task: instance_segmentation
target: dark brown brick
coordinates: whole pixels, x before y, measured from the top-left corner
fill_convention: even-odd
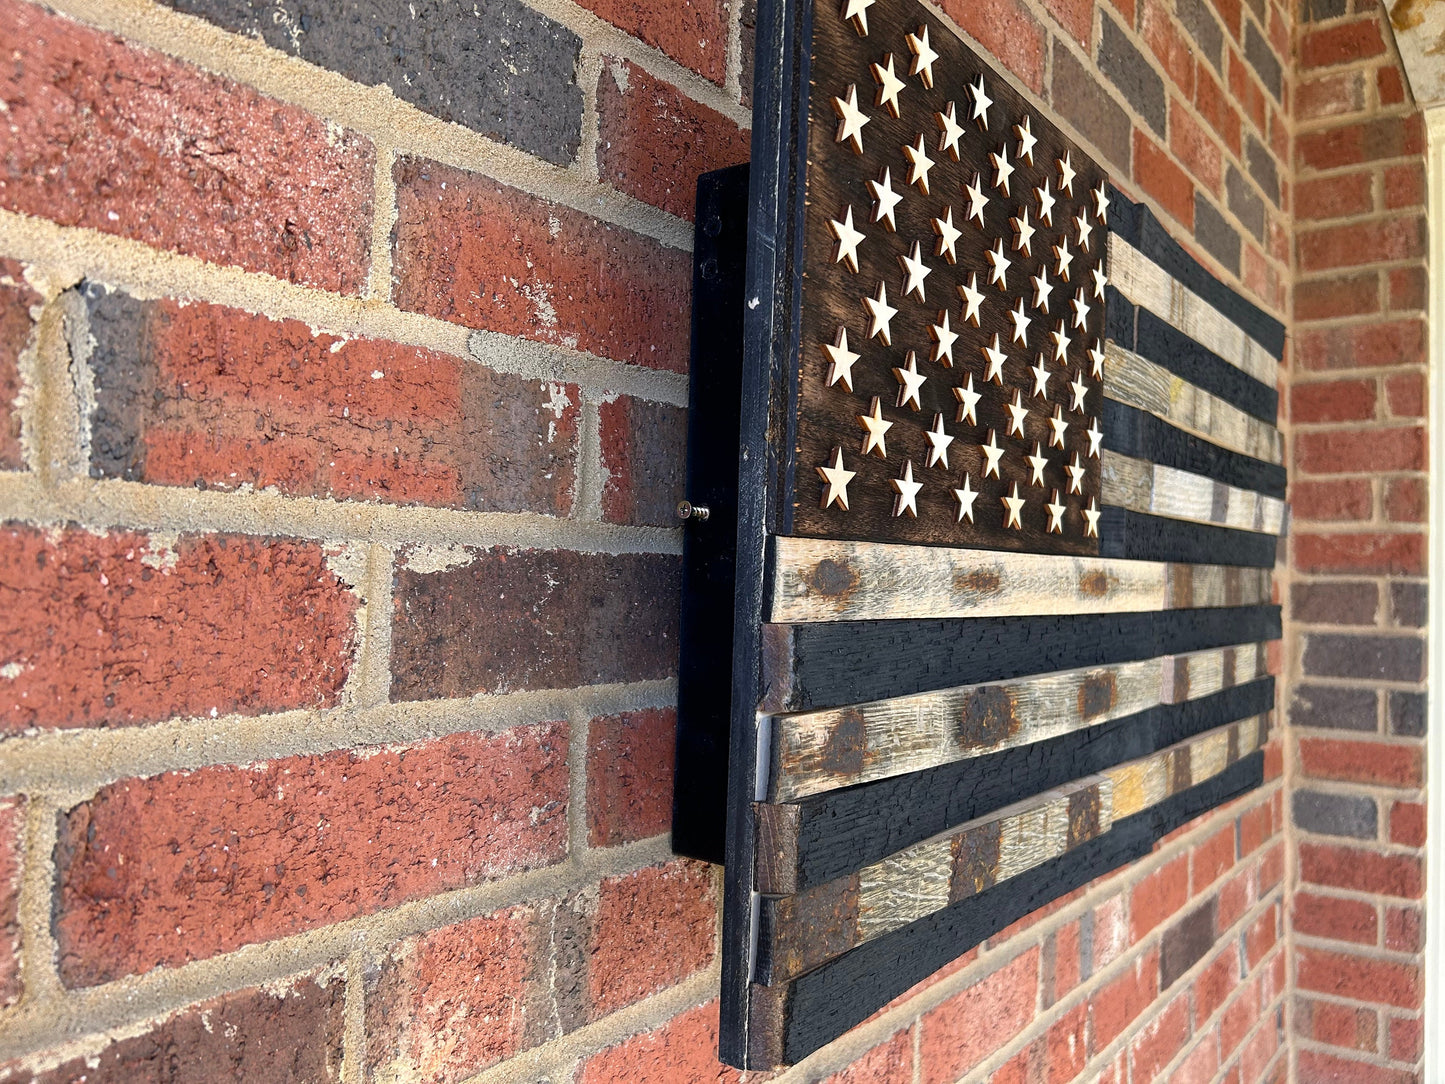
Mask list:
[[[1416,636],[1374,636],[1314,633],[1306,637],[1303,661],[1304,673],[1314,676],[1373,679],[1393,681],[1416,682],[1424,678],[1424,642]]]
[[[1266,88],[1276,100],[1281,100],[1283,85],[1283,67],[1279,59],[1275,54],[1267,38],[1252,21],[1246,20],[1246,30],[1244,44],[1244,55]]]
[[[1364,689],[1302,684],[1296,688],[1290,706],[1290,721],[1294,726],[1363,731],[1378,731],[1378,694],[1372,689]]]
[[[513,550],[497,548],[475,552],[466,564],[421,573],[402,567],[396,572],[392,659],[394,699],[413,700],[663,678],[675,674],[681,562],[675,556],[642,554],[588,554],[557,550]]]
[[[1178,17],[1186,30],[1198,45],[1200,54],[1218,71],[1221,66],[1223,32],[1216,17],[1206,0],[1176,0],[1176,10]]]
[[[676,526],[676,505],[684,497],[687,411],[682,408],[621,396],[599,407],[602,464],[605,478],[602,496],[603,518],[611,522],[653,526]]]
[[[1250,174],[1263,192],[1277,207],[1280,202],[1280,184],[1277,165],[1273,153],[1252,134],[1248,138],[1246,146],[1246,163]]]
[[[1291,615],[1294,620],[1308,624],[1374,625],[1378,606],[1378,591],[1374,583],[1364,582],[1317,582],[1297,583],[1291,587]]]
[[[1405,692],[1396,691],[1389,694],[1387,702],[1387,722],[1390,733],[1400,736],[1423,737],[1426,732],[1426,715],[1427,699],[1425,693]]]
[[[1231,164],[1226,171],[1225,186],[1230,211],[1234,214],[1256,239],[1262,241],[1264,236],[1265,216],[1264,201],[1241,172]]]
[[[1292,794],[1293,819],[1296,826],[1306,831],[1323,834],[1373,840],[1377,834],[1378,817],[1375,803],[1371,798],[1359,795],[1346,795],[1299,789]]]
[[[1113,164],[1121,173],[1129,174],[1131,161],[1132,126],[1127,114],[1102,86],[1097,78],[1086,70],[1063,42],[1055,42],[1053,52],[1052,101],[1061,114],[1096,144],[1106,160]]]
[[[1169,928],[1162,937],[1160,959],[1160,990],[1166,990],[1210,950],[1216,939],[1217,896],[1211,898]]]
[[[20,416],[16,408],[20,389],[19,358],[26,345],[32,330],[31,306],[38,304],[40,299],[25,282],[21,265],[11,260],[0,258],[0,470],[17,470],[23,468]]]
[[[1202,191],[1196,191],[1195,196],[1194,223],[1195,236],[1202,246],[1228,270],[1237,275],[1240,269],[1241,257],[1241,237]]]
[[[1101,13],[1101,35],[1098,53],[1098,66],[1141,115],[1160,138],[1166,133],[1166,96],[1162,78],[1149,61],[1133,44],[1115,20],[1106,13]]]
[[[1420,582],[1396,582],[1390,584],[1390,607],[1392,623],[1398,627],[1407,628],[1417,628],[1426,626],[1428,618],[1428,585]]]

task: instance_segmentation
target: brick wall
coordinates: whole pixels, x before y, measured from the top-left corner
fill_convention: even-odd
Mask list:
[[[1389,27],[1379,6],[1357,0],[1311,0],[1298,39],[1296,283],[1294,309],[1297,366],[1288,398],[1292,425],[1293,579],[1287,607],[1292,626],[1289,766],[1295,876],[1291,915],[1298,1079],[1392,1082],[1417,1079],[1422,1047],[1423,898],[1426,568],[1426,250],[1424,124],[1410,99]]]
[[[668,851],[680,538],[669,520],[682,472],[694,176],[746,157],[752,5],[734,0],[425,0],[309,5],[237,0],[0,0],[0,37],[11,51],[0,91],[0,919],[0,1081],[688,1082],[742,1080],[716,1063],[718,875]],[[1416,1061],[1420,1029],[1407,975],[1418,924],[1420,668],[1379,689],[1331,666],[1408,663],[1420,617],[1420,364],[1419,133],[1383,44],[1361,70],[1367,19],[1303,26],[1276,0],[946,0],[941,8],[1218,273],[1273,312],[1299,319],[1292,647],[1273,661],[1306,670],[1290,704],[1291,740],[1270,745],[1265,788],[1171,834],[1151,856],[1007,930],[778,1081],[1270,1081],[1327,1056]],[[1294,223],[1295,170],[1342,192],[1374,248],[1321,221]],[[1400,473],[1382,484],[1349,457],[1365,421]],[[1399,890],[1390,904],[1329,879],[1365,869]],[[1380,521],[1367,535],[1323,520]]]

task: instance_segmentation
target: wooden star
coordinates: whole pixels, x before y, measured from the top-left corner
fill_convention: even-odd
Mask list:
[[[945,469],[949,467],[947,448],[955,438],[944,431],[944,415],[939,411],[935,416],[934,424],[932,430],[926,430],[924,434],[929,443],[927,466],[941,465]]]
[[[851,369],[861,355],[849,349],[846,326],[839,325],[837,332],[835,344],[823,344],[822,349],[828,361],[826,384],[828,387],[841,382],[848,391],[852,391]]]
[[[1108,281],[1101,265],[1096,265],[1091,272],[1093,279],[1093,289],[1094,297],[1099,300],[1103,300],[1106,296],[1105,291]]]
[[[1033,236],[1036,231],[1034,226],[1029,222],[1028,211],[1026,207],[1021,207],[1019,215],[1011,218],[1010,222],[1015,234],[1014,241],[1014,250],[1023,252],[1027,256],[1031,256],[1031,244]]]
[[[987,361],[987,369],[984,380],[993,380],[1001,386],[1003,385],[1003,366],[1006,360],[1006,354],[1000,347],[1000,336],[996,333],[993,337],[991,344],[980,348]]]
[[[927,156],[924,134],[918,133],[915,145],[902,147],[903,157],[910,163],[908,183],[916,186],[923,195],[929,195],[928,174],[934,164],[933,160]]]
[[[1065,448],[1065,436],[1068,424],[1063,415],[1063,406],[1056,406],[1055,415],[1047,421],[1051,429],[1050,442],[1050,447],[1057,447],[1061,449]]]
[[[1028,411],[1022,400],[1022,389],[1015,389],[1015,395],[1013,401],[1005,406],[1010,416],[1008,435],[1024,436],[1024,424],[1027,418]]]
[[[996,444],[996,430],[990,430],[988,444],[979,445],[986,458],[984,479],[991,475],[996,478],[1001,478],[999,471],[999,464],[1004,449]]]
[[[939,55],[931,48],[929,41],[929,32],[926,25],[921,25],[917,34],[907,34],[905,40],[910,50],[914,55],[909,74],[918,76],[926,89],[933,88],[932,64],[939,59]]]
[[[979,493],[972,489],[969,475],[965,473],[962,487],[951,490],[960,504],[957,513],[957,522],[962,522],[966,517],[970,523],[974,523],[974,503]]]
[[[990,274],[990,282],[999,285],[1000,289],[1007,293],[1006,274],[1012,262],[1005,255],[1003,239],[998,239],[995,248],[987,251],[986,255],[991,265]]]
[[[872,396],[869,414],[856,416],[860,427],[865,431],[860,455],[874,454],[881,459],[887,459],[886,440],[886,433],[893,423],[882,418],[880,397]]]
[[[1036,441],[1033,455],[1026,457],[1031,469],[1031,477],[1030,484],[1040,486],[1044,485],[1044,474],[1048,461],[1043,452],[1041,444]]]
[[[1088,219],[1087,212],[1081,210],[1074,220],[1081,250],[1088,252],[1091,246],[1091,238],[1093,227]]]
[[[1073,395],[1073,401],[1071,409],[1082,414],[1085,408],[1085,397],[1090,388],[1076,375],[1069,385]]]
[[[943,257],[950,265],[957,262],[956,244],[963,233],[953,225],[952,208],[947,206],[943,217],[935,217],[931,219],[932,226],[938,239],[935,246],[935,255]]]
[[[1092,307],[1087,303],[1085,290],[1079,289],[1071,302],[1073,313],[1073,326],[1077,329],[1086,329],[1088,317]]]
[[[1066,332],[1065,322],[1060,320],[1055,330],[1050,335],[1055,345],[1055,360],[1062,362],[1066,360],[1068,349],[1072,341]]]
[[[861,155],[863,150],[862,129],[870,120],[858,108],[857,102],[856,85],[850,83],[845,98],[833,97],[832,102],[835,113],[839,119],[835,143],[851,143],[854,153]]]
[[[973,182],[965,187],[970,201],[970,209],[967,217],[970,221],[975,218],[981,227],[985,226],[984,210],[989,202],[984,190],[981,174],[976,173]]]
[[[1097,187],[1091,191],[1095,205],[1095,214],[1101,224],[1107,224],[1108,199],[1107,182],[1101,181]]]
[[[979,124],[980,128],[985,131],[988,129],[987,111],[993,103],[992,99],[987,95],[982,75],[980,75],[976,84],[970,85],[968,89],[973,98],[972,119]]]
[[[994,186],[1006,196],[1010,195],[1010,179],[1015,168],[1008,160],[1006,147],[996,152],[990,152],[989,157],[995,172]]]
[[[875,106],[886,106],[890,114],[896,118],[900,116],[898,94],[907,85],[894,73],[894,59],[892,53],[887,53],[884,64],[872,63],[870,67],[874,80],[878,85],[875,97]]]
[[[845,0],[843,11],[843,18],[852,24],[859,36],[868,36],[867,11],[877,0]]]
[[[929,334],[934,343],[931,360],[949,368],[953,366],[953,346],[959,335],[951,330],[948,310],[940,310],[937,322],[929,326]]]
[[[1033,394],[1040,398],[1047,398],[1047,387],[1050,376],[1045,366],[1045,358],[1041,353],[1037,358],[1036,364],[1031,369],[1035,381]]]
[[[914,518],[918,516],[916,497],[923,484],[913,480],[911,460],[907,460],[902,475],[897,479],[891,479],[890,483],[896,494],[893,509],[893,517],[900,517],[905,511]]]
[[[1102,379],[1104,374],[1105,353],[1096,342],[1088,351],[1091,363],[1091,371],[1093,376],[1097,379]]]
[[[892,188],[890,171],[888,167],[884,167],[879,181],[868,180],[867,186],[874,199],[873,222],[881,222],[891,232],[896,230],[894,210],[903,197]]]
[[[906,355],[906,363],[904,367],[893,367],[892,371],[900,386],[896,404],[900,408],[906,406],[911,402],[915,411],[922,409],[918,393],[927,377],[917,372],[915,351],[909,350]]]
[[[844,469],[842,447],[838,446],[834,448],[832,466],[819,466],[815,468],[819,477],[826,483],[826,488],[822,496],[822,507],[826,509],[836,502],[845,512],[849,508],[847,490],[848,483],[856,476],[856,472]]]
[[[1097,420],[1091,420],[1090,426],[1086,431],[1090,443],[1089,452],[1090,457],[1095,458],[1099,457],[1100,442],[1102,437],[1102,432],[1098,429]]]
[[[936,111],[934,115],[940,134],[938,149],[940,153],[947,152],[953,161],[960,161],[959,141],[965,130],[957,123],[955,102],[949,100],[945,111],[940,112]]]
[[[1062,533],[1062,517],[1066,507],[1059,502],[1059,492],[1054,490],[1051,502],[1046,505],[1049,515],[1048,531],[1054,533]]]
[[[1053,288],[1052,284],[1048,282],[1045,268],[1041,267],[1037,275],[1033,276],[1031,280],[1034,288],[1034,307],[1046,313],[1048,312],[1050,298]]]
[[[1052,246],[1056,262],[1056,273],[1063,281],[1068,282],[1073,255],[1069,251],[1066,237],[1058,245]]]
[[[1013,132],[1020,142],[1017,157],[1021,160],[1026,160],[1031,167],[1034,163],[1033,150],[1038,141],[1031,131],[1031,118],[1026,114],[1022,123],[1013,125]]]
[[[1050,189],[1049,181],[1045,179],[1042,185],[1035,189],[1039,207],[1038,213],[1039,219],[1047,225],[1052,226],[1052,213],[1056,200]]]
[[[1064,157],[1058,160],[1058,167],[1060,175],[1060,181],[1059,185],[1061,192],[1071,195],[1073,194],[1073,184],[1076,174],[1071,161],[1071,151],[1066,151]]]
[[[869,314],[871,321],[869,333],[870,338],[876,337],[886,346],[891,344],[889,323],[898,310],[887,303],[885,283],[879,281],[876,297],[864,297],[861,302]]]
[[[1070,464],[1065,468],[1070,477],[1068,492],[1072,494],[1081,494],[1084,480],[1086,473],[1086,468],[1081,465],[1078,453],[1075,452]]]
[[[903,296],[907,297],[910,293],[916,293],[919,301],[925,301],[924,282],[931,270],[922,260],[920,243],[914,240],[908,256],[898,255],[898,262],[905,272],[904,283],[902,289]]]
[[[964,320],[976,328],[980,326],[980,309],[983,299],[983,294],[977,289],[977,272],[972,272],[968,284],[958,286],[958,291],[965,304],[965,308],[963,316]]]
[[[1015,481],[1012,486],[1010,495],[1000,498],[1006,509],[1005,528],[1011,528],[1022,529],[1021,518],[1021,513],[1026,501],[1018,496],[1018,486]]]
[[[1009,316],[1014,325],[1012,336],[1012,342],[1020,343],[1027,347],[1027,332],[1031,319],[1026,313],[1024,301],[1021,297],[1014,310],[1010,310]]]
[[[981,394],[974,391],[971,372],[967,377],[965,385],[953,387],[953,394],[960,404],[955,421],[960,422],[968,421],[973,424],[977,424],[976,408],[981,398]]]
[[[856,274],[859,269],[857,250],[859,244],[866,236],[854,228],[851,205],[847,205],[842,220],[834,219],[829,221],[830,232],[838,242],[834,257],[834,263],[844,262],[849,270]]]
[[[1098,508],[1096,499],[1091,498],[1089,509],[1083,509],[1083,514],[1086,521],[1085,536],[1098,538],[1098,522],[1101,513]]]

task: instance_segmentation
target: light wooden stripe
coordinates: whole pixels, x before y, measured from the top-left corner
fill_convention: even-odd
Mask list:
[[[1268,735],[1268,716],[1257,716],[1221,726],[1160,751],[1029,798],[900,851],[853,874],[769,903],[774,920],[768,983],[783,982],[865,942],[887,934],[1058,857],[1108,832],[1116,822],[1141,812],[1214,777],[1264,745]]]
[[[1270,574],[1268,569],[1061,556],[836,540],[776,537],[767,621],[780,623],[877,619],[994,617],[1042,614],[1116,613],[1262,604],[1270,602]]]
[[[1262,647],[1247,645],[1091,668],[1057,672],[1015,680],[976,684],[826,710],[775,716],[772,725],[774,745],[768,791],[769,802],[792,802],[814,794],[929,768],[1078,731],[1157,706],[1205,696],[1256,677]]]
[[[1141,253],[1117,234],[1110,233],[1108,275],[1110,281],[1131,301],[1146,308],[1192,339],[1249,375],[1271,387],[1276,385],[1278,363],[1268,350],[1251,338],[1236,324]]]
[[[1105,449],[1101,459],[1101,499],[1103,503],[1164,517],[1279,535],[1283,526],[1285,502],[1253,491],[1232,486],[1192,473],[1115,453]]]
[[[1283,438],[1276,428],[1192,384],[1159,365],[1110,341],[1105,344],[1104,395],[1108,398],[1148,412],[1183,430],[1230,450],[1275,464],[1283,463]]]

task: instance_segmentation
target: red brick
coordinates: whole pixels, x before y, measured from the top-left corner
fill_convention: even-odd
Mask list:
[[[1259,868],[1259,891],[1261,896],[1268,894],[1271,890],[1282,882],[1284,867],[1284,847],[1282,842],[1277,842],[1262,857]]]
[[[725,77],[728,30],[728,6],[725,0],[667,0],[661,3],[640,4],[629,0],[581,0],[583,6],[630,35],[655,47],[712,82],[722,86]]]
[[[1120,896],[1114,896],[1097,905],[1092,912],[1093,973],[1098,973],[1119,957],[1130,944],[1129,931],[1124,898]]]
[[[1360,900],[1320,895],[1298,889],[1292,896],[1292,924],[1294,929],[1302,934],[1364,944],[1375,944],[1378,934],[1378,921],[1374,905]]]
[[[1325,1001],[1299,998],[1296,1013],[1300,1034],[1317,1042],[1350,1049],[1372,1052],[1378,1049],[1378,1018],[1376,1012]]]
[[[1188,996],[1181,996],[1174,999],[1168,1006],[1157,1012],[1133,1038],[1130,1045],[1132,1079],[1139,1081],[1152,1081],[1183,1047],[1189,1035],[1190,1028]]]
[[[1402,104],[1405,100],[1405,93],[1404,84],[1401,72],[1397,66],[1383,65],[1377,70],[1376,77],[1377,88],[1382,105]]]
[[[32,332],[31,306],[39,304],[41,299],[26,284],[20,263],[0,257],[0,470],[18,470],[23,468],[20,416],[16,409],[21,387],[18,361]]]
[[[876,1046],[846,1068],[828,1076],[820,1084],[913,1084],[913,1032],[911,1028],[899,1032],[883,1044]]]
[[[1375,380],[1352,379],[1298,384],[1292,384],[1290,388],[1290,416],[1292,421],[1306,424],[1313,423],[1369,420],[1375,418],[1377,385]],[[1375,280],[1371,276],[1368,280],[1373,294]]]
[[[1312,474],[1327,474],[1361,472],[1416,471],[1425,469],[1425,430],[1417,425],[1353,430],[1301,433],[1295,439],[1296,464],[1301,471]]]
[[[1047,32],[1019,0],[943,0],[941,7],[964,30],[975,38],[995,59],[1037,93],[1042,92]],[[1076,0],[1063,0],[1070,4]]]
[[[1388,960],[1376,960],[1347,952],[1333,952],[1301,944],[1295,966],[1296,980],[1303,989],[1380,1005],[1391,1005],[1404,1009],[1419,1009],[1423,985],[1418,967],[1411,964],[1398,964]]]
[[[547,925],[534,906],[520,905],[414,937],[396,945],[367,982],[365,1017],[368,1079],[396,1079],[415,1074],[440,1084],[452,1084],[517,1053],[535,1043],[545,1009],[527,997],[529,984],[546,971]]]
[[[1164,209],[1187,230],[1193,228],[1194,188],[1187,174],[1140,129],[1135,128],[1133,142],[1133,176],[1145,192],[1157,199]]]
[[[1384,944],[1387,949],[1400,952],[1417,953],[1422,949],[1422,912],[1416,907],[1387,907],[1385,913],[1385,925]]]
[[[1322,75],[1302,80],[1295,87],[1295,116],[1300,122],[1336,115],[1357,112],[1364,108],[1364,73],[1356,70]]]
[[[587,949],[588,1000],[595,1016],[604,1015],[667,988],[708,965],[713,955],[715,902],[710,871],[706,864],[681,861],[602,881],[600,888],[592,937]]]
[[[1252,69],[1234,49],[1226,47],[1227,64],[1227,85],[1245,117],[1249,118],[1258,132],[1262,133],[1266,130],[1268,105],[1264,91]]]
[[[1356,274],[1301,281],[1296,284],[1294,294],[1294,314],[1297,321],[1324,320],[1339,317],[1372,314],[1379,311],[1379,275],[1373,271]]]
[[[1123,17],[1124,21],[1128,26],[1133,27],[1136,21],[1136,0],[1110,0],[1111,4]]]
[[[593,719],[589,727],[587,762],[587,802],[590,845],[611,846],[666,833],[671,823],[676,712],[672,709],[650,709]]]
[[[1391,804],[1389,818],[1389,842],[1423,848],[1426,836],[1426,816],[1427,808],[1423,803],[1413,802],[1395,802]]]
[[[369,260],[375,152],[369,140],[255,91],[15,0],[0,5],[0,38],[11,44],[0,95],[8,104],[6,151],[0,173],[0,206],[68,225],[89,228],[214,262],[233,264],[295,282],[356,295],[365,285]]]
[[[1091,39],[1095,4],[1093,0],[1044,0],[1044,4],[1051,14],[1072,38],[1087,49]]]
[[[1210,1084],[1215,1078],[1219,1065],[1217,1037],[1212,1034],[1205,1034],[1198,1038],[1194,1049],[1179,1065],[1169,1078],[1170,1084]]]
[[[254,767],[218,767],[113,783],[64,815],[57,853],[58,881],[56,927],[62,977],[69,986],[85,986],[164,965],[175,965],[557,861],[565,856],[567,808],[566,723],[547,723],[492,736],[463,733],[410,746],[289,757]]]
[[[1370,519],[1373,503],[1371,483],[1365,479],[1347,479],[1327,482],[1309,482],[1292,480],[1289,488],[1292,518],[1299,521],[1361,521]]]
[[[1032,948],[970,988],[950,998],[922,1017],[920,1054],[924,1084],[949,1084],[1018,1034],[1033,1019],[1038,989],[1039,949]]]
[[[1186,101],[1192,99],[1194,93],[1195,63],[1193,47],[1183,33],[1174,23],[1168,9],[1160,4],[1159,0],[1146,0],[1143,13],[1141,31],[1143,39],[1160,63],[1164,74],[1182,93]]]
[[[1402,217],[1324,227],[1302,232],[1298,239],[1301,269],[1307,272],[1421,257],[1425,250],[1425,232],[1423,219],[1415,216]]]
[[[1195,104],[1200,114],[1219,135],[1236,156],[1240,154],[1242,146],[1241,118],[1235,104],[1225,92],[1220,83],[1215,79],[1206,65],[1198,65]]]
[[[1250,855],[1267,841],[1271,832],[1271,814],[1268,805],[1260,803],[1239,816],[1240,836],[1239,853],[1242,858]]]
[[[1417,478],[1394,478],[1386,480],[1382,505],[1387,519],[1392,522],[1403,523],[1423,523],[1426,517],[1428,494],[1425,479]]]
[[[1246,1043],[1240,1061],[1243,1079],[1253,1081],[1262,1081],[1266,1084],[1282,1084],[1284,1076],[1277,1076],[1270,1080],[1265,1080],[1265,1072],[1282,1044],[1278,1016],[1270,1012],[1260,1023],[1259,1027]],[[1287,1067],[1285,1058],[1280,1064],[1281,1070]]]
[[[1297,356],[1305,369],[1351,369],[1390,365],[1423,364],[1425,360],[1424,322],[1417,318],[1343,327],[1304,331],[1297,340]]]
[[[1188,855],[1182,855],[1147,876],[1135,886],[1130,896],[1130,937],[1132,942],[1136,942],[1183,906],[1189,895]]]
[[[673,85],[653,77],[643,69],[623,59],[604,57],[598,83],[597,102],[599,132],[597,163],[599,178],[628,194],[685,219],[693,220],[697,177],[701,173],[749,160],[749,133],[727,117],[693,101]]]
[[[1424,574],[1424,536],[1420,534],[1386,534],[1297,535],[1295,541],[1295,564],[1299,571],[1312,573],[1411,574]]]
[[[123,293],[87,289],[98,409],[92,417],[92,474],[167,485],[274,488],[289,495],[380,500],[481,511],[571,513],[576,469],[580,397],[575,386],[495,373],[471,361],[430,350],[314,332],[297,320],[280,321],[202,302],[139,302]]]
[[[1315,1050],[1300,1050],[1298,1057],[1299,1080],[1317,1081],[1321,1084],[1418,1084],[1421,1078],[1413,1071],[1392,1069],[1365,1062],[1336,1056]]]
[[[1353,217],[1371,212],[1374,207],[1372,177],[1368,171],[1357,171],[1300,181],[1297,188],[1296,213],[1301,222]]]
[[[1053,979],[1050,1002],[1056,1001],[1067,995],[1081,980],[1081,920],[1075,920],[1061,927],[1053,937]]]
[[[1407,1018],[1391,1018],[1388,1023],[1389,1055],[1393,1060],[1413,1063],[1419,1059],[1423,1049],[1422,1028],[1422,1020]]]
[[[324,980],[302,976],[263,988],[248,987],[187,1007],[133,1035],[110,1042],[97,1051],[24,1076],[26,1084],[205,1084],[224,1081],[264,1081],[276,1084],[308,1084],[341,1079],[343,1050],[345,979],[338,977]]]
[[[1279,922],[1278,905],[1274,905],[1263,912],[1244,932],[1244,943],[1247,970],[1253,970],[1278,942],[1278,926]]]
[[[1233,942],[1227,942],[1225,949],[1199,974],[1194,987],[1194,1016],[1196,1031],[1200,1033],[1239,983],[1238,951]]]
[[[615,1084],[624,1080],[630,1084],[725,1084],[740,1084],[757,1078],[722,1065],[717,1058],[719,1035],[719,1004],[715,1000],[680,1014],[658,1029],[635,1035],[588,1058],[577,1074],[577,1084]]]
[[[1381,34],[1378,17],[1372,12],[1366,17],[1348,22],[1335,22],[1328,26],[1302,33],[1299,44],[1299,60],[1304,70],[1353,62],[1385,53],[1385,43]]]
[[[602,517],[610,522],[644,526],[675,526],[677,505],[684,495],[687,415],[686,409],[621,395],[598,406],[603,476]]]
[[[169,542],[136,532],[97,534],[76,528],[49,533],[26,527],[0,528],[0,660],[11,669],[0,704],[0,730],[125,725],[175,717],[260,712],[335,704],[351,666],[358,600],[328,565],[321,545],[234,535],[184,536]]]
[[[1404,417],[1423,417],[1425,413],[1426,389],[1423,372],[1407,372],[1389,376],[1385,380],[1386,398],[1392,415]]]
[[[21,990],[19,967],[19,931],[18,910],[21,868],[21,837],[24,827],[26,805],[24,797],[0,798],[0,1006],[7,1006],[18,1000]]]
[[[1423,783],[1423,761],[1422,750],[1419,745],[1384,742],[1347,741],[1333,738],[1306,738],[1300,740],[1298,746],[1302,770],[1307,777],[1399,787],[1417,787]]]
[[[1386,209],[1392,210],[1424,208],[1426,201],[1426,181],[1424,167],[1417,162],[1388,167],[1384,172],[1384,205]]]
[[[1388,303],[1391,311],[1424,310],[1428,303],[1428,274],[1422,266],[1391,269],[1388,274],[1389,294]]]
[[[1175,99],[1171,99],[1169,116],[1170,146],[1173,153],[1203,186],[1218,195],[1222,182],[1222,151],[1216,137],[1195,120],[1192,114]]]
[[[687,367],[690,313],[691,257],[650,239],[471,173],[425,160],[405,158],[394,166],[399,218],[393,235],[394,301],[398,306],[467,326],[573,347],[616,360],[681,372]]]
[[[1159,956],[1157,950],[1152,950],[1134,960],[1132,967],[1127,967],[1122,974],[1098,989],[1090,1001],[1092,1047],[1091,1056],[1103,1050],[1154,1002],[1158,995]]]
[[[1191,870],[1191,893],[1196,896],[1233,866],[1235,857],[1235,828],[1229,824],[1192,849],[1190,856]]]
[[[1045,1039],[1044,1048],[1047,1070],[1041,1080],[1046,1084],[1065,1084],[1074,1080],[1082,1071],[1088,1059],[1087,1029],[1088,1015],[1086,1003],[1080,1003],[1049,1026]]]
[[[1421,861],[1416,857],[1407,855],[1382,855],[1365,848],[1353,848],[1334,845],[1301,843],[1299,847],[1299,878],[1304,883],[1398,897],[1417,899],[1421,896],[1423,881]]]
[[[1236,41],[1240,39],[1242,32],[1242,7],[1241,0],[1210,0],[1226,29]]]
[[[1363,121],[1300,134],[1297,138],[1297,167],[1324,170],[1357,164],[1420,154],[1423,150],[1423,132],[1417,117],[1383,116]]]
[[[1044,1040],[1040,1038],[1035,1040],[998,1068],[988,1079],[988,1084],[1038,1084],[1046,1079],[1048,1071],[1048,1051]]]
[[[1219,1028],[1222,1057],[1227,1061],[1259,1019],[1260,1007],[1258,982],[1249,982],[1241,990],[1238,996],[1225,1009],[1220,1018]]]

